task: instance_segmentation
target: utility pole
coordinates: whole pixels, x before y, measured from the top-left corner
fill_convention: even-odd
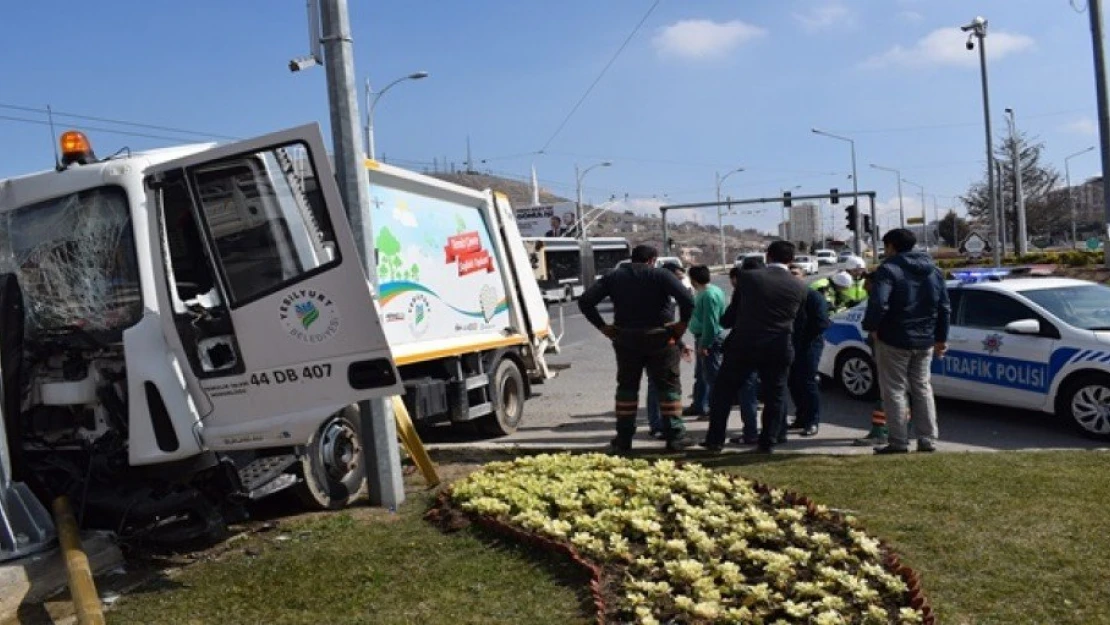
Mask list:
[[[1068,156],[1064,160],[1069,209],[1071,220],[1072,248],[1075,248],[1078,241],[1077,236],[1076,213],[1073,190],[1070,179],[1070,170],[1069,161],[1073,158],[1094,150],[1094,146],[1091,146]]]
[[[1109,226],[1104,233],[1104,264],[1110,268],[1110,104],[1108,100],[1102,28],[1101,0],[1088,0],[1093,47],[1097,97],[1102,171],[1102,183],[1105,226]]]
[[[369,193],[369,180],[359,142],[359,118],[349,14],[346,0],[319,0],[323,44],[336,175],[349,220],[362,256],[366,274],[377,289],[377,275]],[[389,400],[385,397],[360,403],[360,420],[363,449],[371,504],[394,510],[405,500],[396,428]]]
[[[744,172],[744,168],[740,167],[730,171],[722,177],[719,172],[715,172],[717,209],[720,236],[721,256],[721,265],[727,265],[726,249],[726,240],[723,228],[723,217],[724,211],[720,205],[721,193],[721,187],[726,178],[736,173]]]
[[[985,43],[988,21],[982,17],[977,17],[969,24],[960,28],[964,32],[970,32],[967,44],[969,50],[974,48],[973,38],[977,39],[981,73],[982,98],[984,111],[986,162],[988,177],[988,201],[992,224],[993,234],[993,261],[995,266],[1001,266],[1001,243],[1002,239],[1001,216],[1001,210],[994,195],[994,160],[993,153],[987,66],[986,61]]]
[[[1016,122],[1013,109],[1006,107],[1005,111],[1008,115],[1009,131],[1015,182],[1015,203],[1018,233],[1016,244],[1016,253],[1020,256],[1028,253],[1027,244],[1028,238],[1022,180],[1022,171],[1021,156],[1018,146],[1016,131]]]

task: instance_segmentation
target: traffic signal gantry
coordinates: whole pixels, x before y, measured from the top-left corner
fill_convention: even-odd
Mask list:
[[[784,191],[780,197],[764,197],[740,199],[727,198],[728,200],[683,204],[664,205],[659,207],[661,216],[664,247],[663,254],[670,255],[673,242],[669,235],[667,213],[674,210],[726,207],[730,211],[734,205],[765,204],[781,203],[785,207],[791,207],[793,201],[820,200],[828,199],[832,203],[838,203],[841,196],[852,198],[853,204],[849,207],[858,219],[859,214],[855,204],[861,196],[868,199],[870,216],[862,215],[866,221],[858,228],[850,228],[854,232],[861,230],[865,233],[870,231],[873,224],[877,226],[875,201],[876,191],[840,192],[834,187],[828,194],[815,194],[794,196],[790,191]],[[874,240],[878,240],[878,232],[872,234]],[[856,236],[857,248],[861,237]],[[859,224],[858,220],[850,223]]]

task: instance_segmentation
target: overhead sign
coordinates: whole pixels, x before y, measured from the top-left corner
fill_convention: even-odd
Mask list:
[[[971,232],[964,240],[961,244],[959,250],[962,253],[972,258],[978,258],[987,252],[991,252],[991,247],[985,238],[977,232]]]
[[[924,224],[924,217],[908,217],[905,222],[909,225],[919,225]]]
[[[1086,242],[1087,249],[1092,251],[1100,249],[1101,241],[1096,237],[1090,237]]]
[[[518,228],[523,237],[558,237],[573,236],[576,231],[575,203],[571,202],[562,203],[516,208],[515,213]]]

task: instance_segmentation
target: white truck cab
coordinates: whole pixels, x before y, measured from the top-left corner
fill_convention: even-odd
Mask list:
[[[352,498],[364,477],[353,469],[360,439],[347,407],[364,399],[401,393],[400,380],[317,127],[309,125],[225,146],[195,145],[96,159],[86,138],[78,132],[62,135],[63,158],[57,169],[0,181],[0,272],[13,277],[21,292],[9,304],[23,306],[26,315],[5,320],[2,362],[20,373],[3,394],[19,394],[16,402],[5,401],[4,421],[16,476],[37,480],[37,490],[74,496],[85,511],[86,525],[176,540],[209,534],[221,527],[230,501],[264,496],[293,485],[314,506],[329,507]]]

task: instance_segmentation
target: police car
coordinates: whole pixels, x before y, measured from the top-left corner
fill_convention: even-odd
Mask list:
[[[1110,287],[1086,281],[1060,278],[1006,278],[1006,270],[990,270],[986,272],[961,272],[947,285],[952,305],[949,350],[943,358],[932,361],[932,382],[935,396],[1055,413],[1075,425],[1084,435],[1110,439]],[[876,370],[861,327],[866,303],[835,315],[825,335],[825,346],[818,372],[838,382],[850,396],[862,399],[876,396]]]

